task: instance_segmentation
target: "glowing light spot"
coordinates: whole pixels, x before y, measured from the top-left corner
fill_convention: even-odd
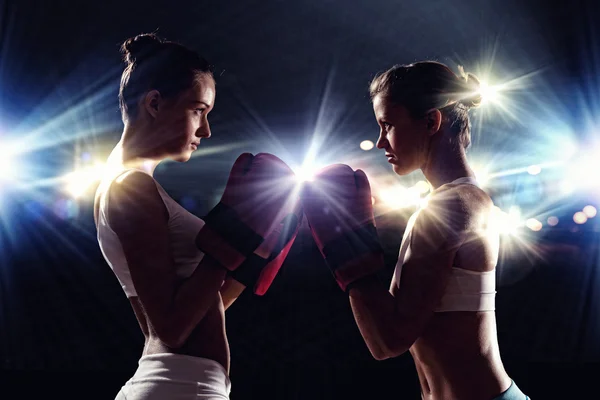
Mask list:
[[[408,189],[402,186],[398,185],[393,187],[381,190],[379,193],[379,197],[386,206],[392,209],[397,209],[420,205],[421,203],[420,193],[416,190],[412,188]]]
[[[360,148],[365,151],[366,151],[370,150],[374,148],[374,143],[370,140],[365,140],[360,143]]]
[[[576,224],[582,224],[586,223],[588,218],[585,213],[581,212],[577,212],[573,215],[573,219]]]
[[[0,182],[7,182],[15,180],[16,178],[18,167],[14,161],[12,152],[7,148],[3,148],[4,145],[0,144]]]
[[[502,210],[498,207],[494,205],[494,210],[491,219],[492,231],[494,230],[502,234],[507,235],[517,235],[519,227],[523,225],[520,219],[520,210],[516,207],[511,207],[508,213]]]
[[[484,168],[478,167],[474,167],[473,170],[476,179],[479,184],[483,187],[488,183],[491,178],[491,177],[488,170]]]
[[[560,189],[563,194],[568,195],[566,194],[571,194],[575,189],[575,185],[573,182],[564,180],[560,185]]]
[[[573,141],[566,139],[565,140],[560,146],[561,152],[562,153],[564,157],[562,159],[567,160],[573,157],[578,151],[578,147]]]
[[[596,216],[597,214],[597,210],[594,206],[590,205],[588,205],[583,208],[583,212],[586,216],[588,218],[592,218]]]
[[[311,165],[303,165],[303,166],[293,169],[295,174],[296,180],[300,182],[314,181],[314,176],[315,176],[318,171],[319,168],[315,166]]]
[[[482,103],[485,103],[491,101],[496,101],[498,100],[498,96],[499,88],[494,86],[489,85],[489,83],[481,80],[480,84],[479,93],[482,97]]]
[[[536,175],[540,173],[542,169],[541,168],[539,165],[533,165],[528,167],[527,172],[531,175]]]
[[[539,231],[541,230],[543,226],[541,222],[534,218],[529,218],[525,223],[526,226],[530,229],[534,231]]]
[[[559,220],[556,216],[550,216],[547,220],[548,225],[552,226],[556,226],[558,224]]]
[[[429,192],[430,190],[430,185],[425,181],[419,181],[414,185],[414,189],[418,191],[421,194],[425,194]]]
[[[63,177],[66,182],[65,191],[70,194],[71,197],[78,198],[84,195],[91,186],[102,179],[106,175],[104,174],[113,173],[113,168],[112,168],[104,164],[98,163],[93,166],[81,169],[70,173]]]

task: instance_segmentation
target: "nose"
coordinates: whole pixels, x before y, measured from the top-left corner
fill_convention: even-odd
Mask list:
[[[211,132],[210,125],[207,119],[205,119],[196,132],[196,136],[202,138],[210,138],[211,136]]]
[[[387,140],[384,134],[383,135],[383,130],[381,130],[380,133],[379,137],[376,143],[376,147],[380,149],[384,149],[385,148],[387,144]]]

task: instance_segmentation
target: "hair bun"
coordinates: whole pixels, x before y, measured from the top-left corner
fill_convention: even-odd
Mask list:
[[[483,100],[481,92],[481,85],[479,80],[474,74],[465,72],[464,68],[462,66],[458,66],[458,69],[463,82],[465,96],[458,101],[469,108],[475,108],[480,106]]]
[[[124,60],[128,63],[139,63],[144,58],[150,55],[154,54],[163,49],[164,40],[152,33],[146,33],[137,35],[126,40],[121,47],[121,51],[124,55]]]

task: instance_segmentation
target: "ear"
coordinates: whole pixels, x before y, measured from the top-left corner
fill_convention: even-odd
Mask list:
[[[159,91],[155,90],[151,90],[145,95],[142,101],[142,104],[147,113],[154,118],[157,116],[159,108],[159,104],[161,100],[161,96]]]
[[[428,111],[425,118],[426,120],[426,128],[429,135],[431,136],[438,132],[440,128],[442,121],[442,115],[439,109],[433,109]]]

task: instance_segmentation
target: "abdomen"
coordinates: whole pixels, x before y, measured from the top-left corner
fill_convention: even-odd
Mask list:
[[[434,314],[423,334],[413,345],[411,349],[426,399],[459,399],[463,400],[492,398],[508,388],[510,380],[505,371],[500,358],[497,340],[495,317],[495,312],[448,312]]]

